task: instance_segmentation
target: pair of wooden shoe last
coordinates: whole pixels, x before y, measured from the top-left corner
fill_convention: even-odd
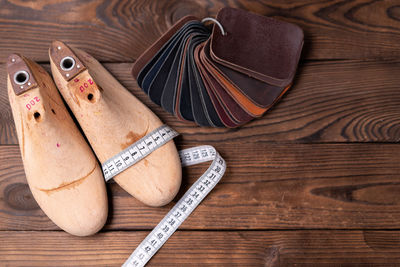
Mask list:
[[[39,65],[21,55],[13,54],[9,56],[7,64],[8,80],[8,92],[28,184],[36,201],[49,218],[62,229],[74,235],[83,236],[94,234],[102,228],[106,221],[108,210],[107,193],[100,163],[104,162],[161,125],[159,118],[129,92],[93,57],[81,50],[71,48],[61,42],[56,41],[50,46],[49,53],[52,74],[55,84],[49,74]],[[169,141],[144,159],[116,176],[114,180],[125,190],[142,202],[151,206],[162,206],[171,201],[179,190],[181,179],[181,167],[178,154],[173,141]],[[81,127],[83,134],[79,130],[63,102],[59,91]],[[85,141],[84,134],[91,146]]]

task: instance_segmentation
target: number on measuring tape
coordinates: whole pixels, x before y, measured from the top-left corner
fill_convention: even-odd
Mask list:
[[[213,147],[206,145],[182,150],[178,153],[181,160],[182,166],[189,166],[209,161],[213,161],[209,167],[188,190],[147,237],[143,240],[122,266],[134,266],[139,267],[143,266],[150,260],[169,238],[195,209],[207,195],[216,185],[222,177],[226,169],[226,165],[224,160]],[[163,125],[102,164],[103,173],[106,181],[123,171],[147,156],[153,151],[160,147],[178,135],[175,131],[165,125]]]
[[[190,188],[168,213],[164,218],[135,250],[123,265],[124,267],[131,266],[144,266],[158,250],[186,219],[207,195],[212,190],[222,177],[226,168],[225,162],[212,146],[201,146],[183,150],[179,152],[183,167],[184,166],[188,166],[208,161],[213,160],[210,166],[207,170]]]
[[[178,133],[172,129],[165,125],[164,125],[151,132],[124,150],[102,164],[102,167],[105,180],[108,181],[115,176],[136,163],[148,155],[155,150],[168,142],[178,135]]]

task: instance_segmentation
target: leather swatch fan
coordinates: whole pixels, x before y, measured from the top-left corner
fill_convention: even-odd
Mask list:
[[[192,121],[201,126],[226,127],[232,128],[240,126],[262,115],[274,105],[291,86],[297,67],[303,44],[303,31],[297,26],[292,24],[233,8],[224,8],[219,11],[216,19],[207,18],[201,21],[192,16],[187,16],[181,19],[138,58],[132,69],[132,73],[138,84],[153,102],[161,106],[167,111],[183,121]],[[211,31],[202,23],[210,20],[216,24]]]

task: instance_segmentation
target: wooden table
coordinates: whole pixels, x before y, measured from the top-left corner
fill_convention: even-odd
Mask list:
[[[161,208],[145,207],[115,184],[108,184],[110,209],[108,223],[101,232],[92,237],[80,238],[71,236],[59,230],[41,211],[32,197],[26,182],[6,90],[5,60],[9,53],[18,52],[32,58],[49,69],[47,50],[52,40],[59,39],[86,50],[102,62],[118,80],[170,125],[183,135],[175,140],[179,148],[208,144],[215,146],[227,161],[228,169],[221,182],[150,262],[150,266],[336,266],[400,266],[400,1],[321,1],[315,0],[277,1],[148,1],[26,1],[0,1],[0,265],[92,265],[119,266],[174,204]],[[180,122],[151,102],[139,88],[129,72],[133,62],[143,51],[176,21],[184,15],[213,16],[226,4],[298,24],[305,31],[305,45],[295,85],[269,113],[239,129],[221,129],[201,128]],[[181,194],[190,186],[207,166],[185,168]]]

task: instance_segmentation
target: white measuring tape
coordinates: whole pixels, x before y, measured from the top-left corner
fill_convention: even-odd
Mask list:
[[[169,238],[194,210],[207,195],[212,190],[222,177],[226,169],[226,165],[224,160],[212,146],[205,145],[182,150],[178,152],[181,160],[182,167],[194,165],[213,160],[210,166],[205,172],[189,189],[145,239],[141,243],[134,251],[122,266],[136,266],[134,267],[144,266],[150,260]],[[107,181],[119,173],[123,171],[148,155],[153,151],[160,147],[178,135],[179,134],[166,125],[164,125],[153,131],[107,161],[102,165],[104,176]]]
[[[105,162],[102,165],[103,172],[105,180],[108,181],[115,176],[129,167],[133,165],[148,155],[155,150],[174,138],[179,135],[178,133],[166,125],[162,125],[122,151]]]

